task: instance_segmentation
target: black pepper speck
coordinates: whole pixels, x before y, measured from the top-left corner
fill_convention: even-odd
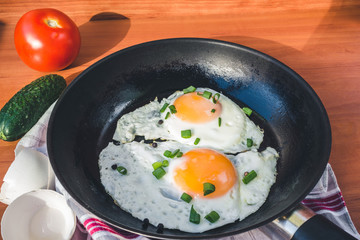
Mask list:
[[[163,233],[164,225],[160,223],[157,227],[156,233],[157,232],[158,233]]]
[[[146,217],[143,221],[142,227],[144,230],[147,229],[147,228],[149,224],[149,221]]]

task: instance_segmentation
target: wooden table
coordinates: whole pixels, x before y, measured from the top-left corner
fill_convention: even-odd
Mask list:
[[[350,214],[358,230],[360,230],[360,53],[360,1],[342,0],[295,0],[291,1],[279,0],[230,0],[186,1],[174,0],[170,1],[146,0],[139,1],[129,0],[79,1],[31,0],[13,1],[0,0],[0,108],[4,105],[18,90],[38,77],[45,74],[31,69],[22,63],[15,50],[13,40],[15,24],[24,13],[32,9],[50,7],[61,10],[71,17],[79,27],[82,38],[82,46],[77,60],[68,69],[56,73],[63,75],[69,83],[82,71],[96,61],[109,54],[132,45],[152,40],[177,37],[196,37],[220,39],[252,47],[278,59],[298,72],[315,90],[323,102],[328,113],[332,128],[333,143],[330,161],[336,175]],[[0,141],[0,179],[4,176],[14,157],[14,149],[17,142],[8,142]],[[7,205],[0,204],[1,216]]]

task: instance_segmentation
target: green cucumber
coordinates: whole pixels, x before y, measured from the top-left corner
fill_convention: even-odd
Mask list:
[[[3,107],[0,112],[0,139],[7,141],[14,141],[20,138],[31,129],[50,106],[60,95],[66,87],[66,81],[61,75],[51,74],[39,78],[27,85],[15,94]]]

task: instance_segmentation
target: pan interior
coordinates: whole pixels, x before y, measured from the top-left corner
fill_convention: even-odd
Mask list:
[[[48,151],[53,168],[59,180],[72,197],[84,207],[109,223],[126,230],[157,238],[207,238],[218,237],[246,231],[270,221],[294,207],[313,187],[320,177],[329,158],[331,139],[329,122],[324,108],[316,94],[301,77],[284,65],[274,59],[256,51],[242,46],[213,40],[195,39],[172,39],[143,44],[123,50],[111,55],[88,68],[71,83],[57,103],[51,116],[48,134]],[[119,117],[147,103],[157,97],[165,97],[174,91],[183,89],[191,85],[198,87],[208,87],[220,92],[230,98],[240,106],[248,106],[256,112],[250,118],[266,132],[262,147],[271,146],[281,153],[277,168],[278,172],[277,181],[273,186],[266,202],[258,211],[244,220],[202,233],[194,234],[165,229],[162,234],[156,233],[156,227],[150,226],[146,229],[142,229],[142,222],[121,210],[105,192],[99,180],[98,157],[99,153],[111,140]]]

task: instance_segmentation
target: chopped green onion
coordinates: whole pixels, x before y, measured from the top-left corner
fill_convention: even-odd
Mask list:
[[[122,166],[118,166],[116,169],[120,174],[125,175],[127,174],[127,169],[126,168]]]
[[[173,152],[172,153],[170,156],[170,158],[174,158],[180,151],[180,149],[177,149]]]
[[[246,115],[247,114],[249,117],[252,113],[252,110],[250,108],[244,107],[242,108]]]
[[[211,111],[212,113],[216,113],[214,112],[217,110],[213,109]]]
[[[169,161],[167,160],[163,160],[161,165],[163,166],[161,167],[168,167],[169,165]]]
[[[196,138],[195,143],[194,141],[194,145],[198,145],[199,141],[200,143],[200,138]]]
[[[183,153],[181,152],[179,152],[176,157],[182,157]]]
[[[215,191],[215,186],[213,184],[206,182],[207,183],[203,183],[203,188],[204,196],[205,196]]]
[[[249,138],[247,138],[247,147],[249,147],[249,148],[253,146],[253,140]]]
[[[161,162],[154,162],[152,165],[154,170],[155,170],[163,165],[162,164]]]
[[[183,89],[183,92],[184,94],[193,92],[197,89],[196,88],[192,86],[188,86],[190,87]]]
[[[181,137],[184,138],[190,138],[191,136],[191,130],[182,130],[181,133]]]
[[[177,111],[174,105],[170,105],[169,107],[170,111],[172,114],[177,113]]]
[[[209,222],[213,223],[216,222],[220,217],[219,215],[216,211],[212,211],[207,215],[205,216],[205,220],[206,218]]]
[[[165,119],[168,119],[170,115],[170,112],[167,112],[166,117],[165,115]]]
[[[166,173],[166,171],[161,167],[160,167],[156,169],[151,173],[158,179],[159,179],[163,177]]]
[[[171,151],[167,150],[162,154],[166,157],[170,157],[172,155]]]
[[[193,205],[192,205],[190,213],[189,221],[195,224],[199,224],[200,222],[200,214],[197,213],[193,207]]]
[[[180,198],[184,201],[188,203],[192,200],[192,197],[186,193],[184,192],[181,196]]]
[[[197,95],[202,96],[203,94],[201,92],[197,92]]]
[[[254,179],[257,175],[257,173],[253,170],[250,172],[245,176],[244,177],[242,180],[244,184],[247,184]]]
[[[204,91],[202,95],[204,98],[210,99],[212,95],[212,93],[207,91]]]
[[[220,95],[221,94],[217,93],[213,96],[213,103],[216,104],[220,97]]]
[[[219,117],[218,120],[218,124],[220,128],[222,120],[220,117]]]
[[[166,102],[160,110],[161,113],[163,113],[169,105],[168,103],[167,104]]]

